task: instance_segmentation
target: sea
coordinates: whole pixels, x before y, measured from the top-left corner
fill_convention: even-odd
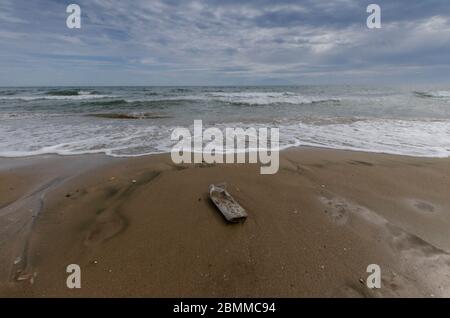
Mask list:
[[[279,128],[281,149],[298,146],[308,146],[427,157],[450,157],[450,87],[407,87],[327,86],[189,87],[0,87],[0,157],[20,157],[47,154],[71,155],[101,153],[116,157],[127,157],[170,152],[176,141],[171,139],[171,132],[178,127],[193,129],[194,120],[202,120],[204,127],[231,128]]]

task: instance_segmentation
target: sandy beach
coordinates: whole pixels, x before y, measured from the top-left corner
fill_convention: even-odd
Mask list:
[[[335,311],[340,308],[363,315],[374,307],[364,301],[345,309],[337,298],[415,299],[450,298],[450,0],[361,2],[356,0],[240,1],[193,0],[117,1],[26,1],[0,0],[0,296],[18,312],[25,307],[22,298],[33,298],[55,310],[53,298],[71,299],[68,305],[64,300],[62,314],[76,307],[92,314],[84,298],[106,298],[109,306],[123,298],[147,298],[141,305],[152,311],[206,314],[304,311],[303,304]],[[72,306],[74,298],[84,304]]]
[[[0,296],[5,297],[376,297],[450,297],[450,174],[450,159],[431,159],[312,148],[294,148],[282,152],[280,171],[275,175],[259,175],[259,165],[173,165],[169,155],[156,155],[125,159],[116,159],[103,156],[48,156],[0,160]],[[228,224],[208,199],[208,185],[226,181],[228,190],[250,215],[244,224]],[[66,288],[66,266],[77,263],[81,268],[83,288],[73,290]],[[382,271],[382,289],[370,290],[365,285],[368,264],[378,264]]]

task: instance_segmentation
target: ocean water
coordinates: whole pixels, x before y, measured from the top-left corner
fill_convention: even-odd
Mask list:
[[[177,127],[187,127],[192,130],[194,120],[201,119],[205,127],[243,127],[278,127],[280,131],[280,147],[285,148],[302,145],[428,157],[450,157],[450,87],[428,88],[365,87],[359,86],[274,86],[270,87],[78,87],[0,88],[0,157],[15,157],[45,154],[58,154],[65,155],[91,153],[101,153],[120,157],[169,152],[175,142],[170,139],[171,131]]]

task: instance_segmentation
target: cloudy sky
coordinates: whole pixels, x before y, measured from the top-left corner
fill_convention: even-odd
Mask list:
[[[278,0],[143,0],[131,1],[109,0],[74,0],[70,1],[42,0],[0,0],[0,86],[49,85],[254,85],[277,84],[377,84],[450,83],[450,0]],[[67,29],[66,24],[66,6],[71,3],[78,3],[82,10],[82,29]],[[369,3],[378,3],[382,10],[382,28],[378,30],[368,29],[366,8]]]

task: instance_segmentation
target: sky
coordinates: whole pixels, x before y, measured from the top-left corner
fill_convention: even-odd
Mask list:
[[[0,86],[107,85],[297,85],[315,84],[450,84],[450,0],[277,0],[136,0],[132,1],[108,0],[73,0],[69,1],[43,0],[0,0]],[[369,14],[365,10],[371,2],[381,6],[381,29],[369,29],[365,23]],[[82,12],[80,29],[68,29],[66,7],[72,3],[79,4]]]

